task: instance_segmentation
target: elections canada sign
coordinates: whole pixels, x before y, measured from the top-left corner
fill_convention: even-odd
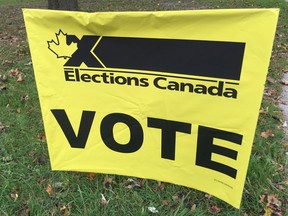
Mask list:
[[[24,9],[24,15],[42,112],[52,169],[57,170],[71,170],[120,174],[165,181],[190,187],[210,193],[239,208],[263,90],[277,22],[278,9],[222,10],[154,12],[131,12],[97,13],[66,12]],[[257,38],[260,33],[263,37]]]

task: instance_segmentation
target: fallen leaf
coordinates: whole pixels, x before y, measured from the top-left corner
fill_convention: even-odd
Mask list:
[[[11,36],[9,41],[11,42],[9,43],[16,43],[18,40],[19,39],[15,36]]]
[[[18,194],[16,193],[12,193],[11,192],[10,197],[14,202],[18,199]]]
[[[106,206],[109,202],[110,200],[107,201],[104,195],[102,193],[101,196],[101,204],[102,206]]]
[[[38,140],[45,142],[46,141],[46,137],[45,132],[41,132],[38,136],[38,138],[37,136]]]
[[[261,195],[260,199],[260,203],[265,203],[266,201],[267,195]]]
[[[53,193],[53,189],[51,185],[52,184],[48,184],[46,188],[46,192],[48,193],[49,197],[52,197]]]
[[[20,113],[21,111],[20,107],[19,109],[18,107],[16,110],[17,113]]]
[[[221,208],[220,208],[215,205],[211,206],[210,206],[208,210],[210,210],[208,211],[214,214],[218,214],[221,210]]]
[[[109,177],[110,176],[105,176],[104,178],[104,182],[103,183],[104,187],[108,188],[112,185],[113,181],[113,178]]]
[[[263,216],[282,216],[282,214],[279,208],[275,208],[275,206],[267,204],[267,205],[264,210],[261,211],[260,215]]]
[[[171,206],[171,208],[174,212],[177,208],[178,210],[179,205],[177,204],[175,204]]]
[[[15,202],[17,200],[19,195],[18,196],[18,192],[17,188],[13,188],[11,193],[10,194],[10,198]]]
[[[172,196],[173,201],[179,201],[180,199],[178,195],[176,194]]]
[[[17,215],[20,216],[29,216],[30,214],[30,210],[28,206],[26,204],[24,207],[20,209]]]
[[[165,187],[165,183],[164,183],[160,181],[158,181],[157,184],[159,190],[163,191]]]
[[[281,203],[280,202],[277,195],[262,195],[261,197],[261,201],[263,202],[267,202],[265,209],[263,209],[260,213],[260,215],[265,216],[282,216],[282,214],[280,208]]]
[[[0,91],[7,90],[7,87],[5,86],[0,86]]]
[[[271,83],[275,83],[275,79],[269,76],[267,76],[266,80]]]
[[[14,68],[9,71],[11,77],[17,77],[19,75],[19,71],[18,68],[14,69]]]
[[[277,91],[273,89],[271,89],[269,88],[267,92],[270,96],[274,96],[277,95]]]
[[[0,81],[3,82],[7,82],[8,80],[6,75],[0,75]]]
[[[205,198],[209,199],[208,200],[212,198],[213,196],[209,194],[205,194]]]
[[[131,189],[135,187],[141,188],[141,182],[140,182],[135,178],[128,178],[126,182],[127,187],[126,185],[126,187],[129,189]]]
[[[266,138],[270,137],[274,137],[274,134],[272,130],[269,130],[261,132],[261,137]]]
[[[288,105],[288,101],[281,101],[280,100],[281,104],[286,105]]]
[[[18,74],[18,75],[17,78],[18,76],[17,82],[23,82],[22,74]]]
[[[268,112],[268,111],[263,109],[262,107],[259,111],[259,114],[267,114]]]
[[[30,151],[28,155],[31,157],[34,157],[36,152],[33,150],[31,151]]]
[[[9,60],[4,60],[2,63],[2,65],[8,65],[13,64],[13,61]]]
[[[275,163],[279,166],[276,170],[276,172],[282,172],[284,169],[284,165],[277,163]]]
[[[22,96],[21,99],[20,97],[21,101],[26,102],[29,100],[29,95],[24,95],[26,96]]]
[[[159,211],[154,207],[148,207],[149,212],[154,213],[159,213]]]
[[[93,181],[95,179],[96,175],[96,173],[89,173],[91,172],[87,173],[87,176],[88,180]]]
[[[0,133],[5,131],[6,126],[0,121]]]
[[[270,204],[279,205],[279,203],[278,196],[276,195],[268,195],[267,198],[268,203]]]
[[[276,184],[276,188],[283,191],[283,190],[287,189],[281,184]]]
[[[13,159],[11,155],[8,155],[3,157],[2,156],[1,161],[4,163],[8,163],[12,161],[13,161]]]
[[[192,212],[196,210],[197,205],[195,204],[193,204],[190,210],[192,211]]]
[[[283,80],[285,79],[281,80],[281,84],[286,85],[288,85],[288,80]]]
[[[70,214],[69,206],[65,205],[67,204],[62,204],[59,206],[59,210],[62,214],[62,215],[66,216],[70,216],[71,212]]]
[[[169,204],[169,200],[162,200],[162,205],[164,206],[168,206]]]

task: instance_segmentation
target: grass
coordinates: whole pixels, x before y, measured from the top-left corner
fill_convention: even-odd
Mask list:
[[[231,207],[220,200],[198,191],[184,187],[170,184],[160,184],[156,181],[130,178],[123,176],[99,174],[95,176],[91,174],[72,172],[51,172],[43,126],[37,93],[21,11],[21,7],[46,7],[46,1],[35,0],[12,1],[0,0],[0,12],[1,16],[0,29],[0,90],[0,215],[118,215],[151,215],[147,208],[152,205],[159,211],[158,215],[212,215],[217,213],[211,213],[211,207],[222,209],[217,215],[258,215],[265,207],[268,202],[264,195],[274,195],[279,201],[279,207],[283,215],[288,215],[288,185],[287,166],[288,160],[285,154],[287,150],[282,129],[283,117],[277,105],[281,89],[280,81],[288,66],[287,46],[288,4],[283,1],[261,0],[206,0],[192,1],[184,0],[180,1],[164,0],[124,0],[120,2],[115,0],[79,1],[80,9],[88,11],[160,10],[219,8],[282,7],[268,76],[276,82],[267,81],[262,105],[263,111],[259,118],[246,182],[240,211],[236,211]],[[263,139],[261,132],[271,130],[275,136]],[[106,205],[101,204],[101,193],[110,202]],[[48,185],[54,187],[52,195]],[[18,83],[20,74],[24,81]],[[19,71],[17,76],[16,69]]]

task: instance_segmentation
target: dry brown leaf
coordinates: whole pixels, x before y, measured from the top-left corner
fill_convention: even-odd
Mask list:
[[[5,86],[0,86],[0,91],[7,90],[7,87]]]
[[[31,157],[34,157],[36,152],[33,150],[31,151],[30,151],[28,155]]]
[[[281,80],[281,84],[286,85],[288,85],[288,80],[283,80],[285,79]]]
[[[279,167],[276,169],[276,172],[282,172],[284,170],[284,166],[282,164],[278,164]]]
[[[164,183],[160,181],[158,181],[157,184],[158,189],[162,191],[163,191],[165,187],[165,183]]]
[[[2,63],[2,65],[6,65],[13,64],[13,61],[9,60],[4,60]]]
[[[288,105],[288,101],[281,101],[280,100],[281,104],[286,105]]]
[[[70,214],[69,205],[67,208],[67,206],[63,204],[61,205],[60,205],[59,209],[62,214],[62,215],[66,216],[70,216],[71,212]]]
[[[141,179],[140,182],[140,187],[143,187],[145,185],[146,179]]]
[[[26,96],[22,96],[21,99],[20,97],[21,101],[26,102],[29,100],[29,95],[24,95]]]
[[[218,214],[221,210],[221,208],[220,208],[215,205],[211,206],[210,206],[208,210],[210,210],[208,211],[214,214]]]
[[[262,195],[261,198],[261,202],[267,202],[266,207],[261,211],[260,215],[265,216],[282,216],[281,210],[280,207],[281,204],[279,200],[277,195]]]
[[[278,92],[274,89],[270,89],[270,87],[267,92],[270,96],[275,96],[277,93]]]
[[[179,201],[180,199],[178,195],[176,194],[172,196],[172,199],[175,201]]]
[[[0,81],[3,82],[7,82],[8,80],[6,75],[0,75]]]
[[[1,121],[0,124],[0,132],[3,132],[5,129],[5,127],[3,123]]]
[[[128,178],[126,182],[127,187],[126,185],[126,187],[129,189],[131,189],[135,187],[141,188],[141,184],[142,184],[138,179],[134,178]]]
[[[19,75],[19,71],[18,68],[14,69],[14,68],[9,71],[11,77],[17,77]]]
[[[162,205],[164,206],[168,206],[169,204],[169,200],[162,200]]]
[[[268,112],[268,111],[263,109],[262,107],[259,111],[259,114],[267,114]]]
[[[11,193],[10,194],[10,198],[14,201],[16,201],[18,198],[19,197],[17,188],[13,188]]]
[[[277,189],[282,190],[282,191],[286,189],[282,184],[277,184],[276,187]]]
[[[25,205],[22,209],[20,209],[17,215],[20,216],[29,216],[30,215],[30,211],[29,207]]]
[[[19,39],[15,36],[11,36],[9,41],[11,42],[9,43],[16,43]]]
[[[267,76],[266,80],[271,83],[275,83],[275,79],[269,76]]]
[[[46,137],[45,132],[41,132],[38,136],[37,138],[41,141],[45,142],[46,141]]]
[[[272,130],[269,130],[261,132],[261,137],[266,138],[270,137],[274,137],[274,134]]]
[[[93,181],[95,179],[96,175],[96,173],[87,173],[87,178],[91,181]]]
[[[104,187],[109,188],[110,186],[111,184],[112,186],[113,180],[114,179],[106,175],[104,179],[103,185]]]
[[[205,198],[210,199],[213,197],[213,196],[209,194],[205,194]]]
[[[268,203],[270,204],[279,205],[279,203],[278,196],[276,195],[268,195],[267,198]]]
[[[195,205],[197,204],[193,204],[190,210],[193,212],[194,211],[195,211],[197,206]]]
[[[48,184],[46,188],[46,192],[48,193],[49,197],[52,197],[53,193],[53,189],[51,185],[52,184]]]
[[[22,74],[18,74],[17,78],[18,76],[17,81],[18,82],[23,82]]]
[[[266,202],[267,195],[261,195],[260,199],[260,203],[262,203]]]
[[[281,210],[277,207],[271,204],[272,205],[267,204],[267,205],[260,213],[261,216],[282,216]]]
[[[16,193],[12,193],[11,192],[10,197],[13,201],[16,201],[18,198],[18,194]]]
[[[104,195],[102,193],[101,196],[101,204],[102,206],[106,206],[109,202],[110,200],[107,201]]]

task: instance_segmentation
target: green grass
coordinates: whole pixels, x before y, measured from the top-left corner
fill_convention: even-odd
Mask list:
[[[0,0],[0,12],[1,16],[0,29],[0,75],[8,77],[6,82],[0,82],[0,90],[4,85],[7,89],[0,91],[0,129],[0,146],[0,215],[117,215],[151,215],[147,208],[152,205],[159,211],[158,215],[214,215],[208,211],[212,205],[222,208],[218,215],[258,215],[265,207],[267,201],[260,202],[260,196],[275,194],[281,203],[280,207],[283,215],[288,215],[288,200],[287,169],[288,160],[285,156],[286,147],[281,126],[283,118],[276,103],[281,89],[279,81],[282,77],[283,71],[287,70],[288,4],[283,1],[267,0],[206,0],[192,1],[184,0],[180,1],[166,0],[99,0],[95,1],[79,0],[80,9],[90,11],[161,10],[219,8],[282,7],[268,76],[276,80],[275,84],[267,81],[266,88],[275,94],[265,96],[262,103],[262,108],[268,111],[264,114],[260,114],[240,211],[236,211],[230,206],[215,197],[211,198],[199,191],[167,183],[164,188],[155,181],[139,179],[134,179],[141,187],[132,187],[127,177],[114,175],[96,174],[96,177],[90,178],[85,173],[71,172],[51,172],[42,120],[32,67],[29,63],[31,61],[20,7],[46,7],[46,1],[26,0],[20,1]],[[17,76],[11,77],[11,69],[16,69],[17,67],[23,78],[24,82],[17,82]],[[274,137],[265,138],[261,137],[261,131],[273,130]],[[101,205],[101,193],[110,201],[106,206]],[[53,186],[54,192],[50,198],[46,190],[49,184]]]
[[[0,0],[0,5],[17,5],[25,3],[29,3],[42,2],[42,3],[46,1],[44,0]]]

